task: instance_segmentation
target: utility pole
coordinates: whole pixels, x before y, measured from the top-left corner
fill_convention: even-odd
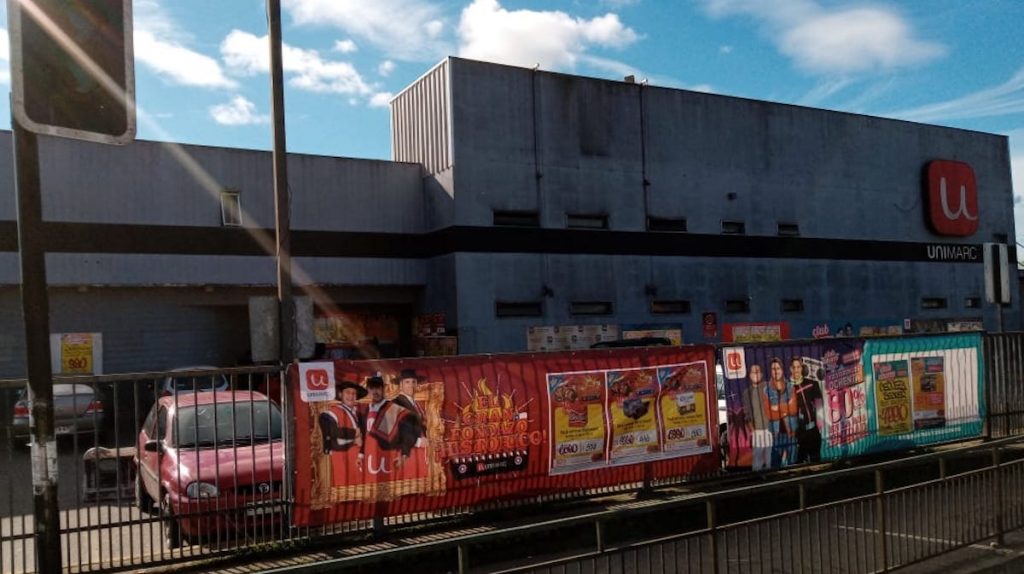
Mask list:
[[[292,387],[287,368],[296,358],[296,343],[297,339],[292,281],[290,237],[290,195],[288,185],[283,80],[281,16],[280,0],[267,0],[267,7],[269,31],[273,128],[273,179],[275,215],[278,314],[279,322],[279,359],[281,367],[281,399],[285,421],[294,421],[294,406],[291,395]],[[284,429],[287,461],[283,473],[283,490],[290,500],[294,495],[294,473],[295,447],[292,424],[285,424]]]
[[[280,362],[286,365],[294,360],[296,353],[296,341],[295,310],[292,294],[292,278],[290,244],[290,200],[287,173],[287,159],[284,110],[281,19],[280,0],[268,0],[273,128],[273,164],[277,273],[277,290],[280,318]]]

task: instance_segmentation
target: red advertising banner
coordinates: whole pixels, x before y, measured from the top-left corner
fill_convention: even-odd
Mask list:
[[[471,508],[491,501],[583,490],[652,479],[701,475],[718,471],[716,410],[706,407],[717,402],[713,381],[714,350],[712,346],[692,346],[368,361],[333,361],[336,399],[304,403],[294,384],[296,468],[294,524],[312,525],[454,508]]]
[[[788,322],[767,322],[765,323],[727,323],[723,325],[722,342],[728,342],[743,343],[776,342],[787,340],[791,337]]]

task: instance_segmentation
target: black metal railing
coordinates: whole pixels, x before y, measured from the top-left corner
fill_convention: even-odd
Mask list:
[[[283,415],[287,397],[278,367],[246,367],[84,377],[57,377],[55,395],[57,462],[62,562],[66,571],[117,570],[230,553],[286,541],[304,541],[368,530],[444,521],[482,508],[454,507],[428,513],[416,512],[302,528],[291,527],[292,502],[287,481],[295,464],[287,453],[292,421]],[[1024,464],[1008,455],[1024,431],[1024,333],[983,336],[985,438],[1006,439],[985,445],[986,464],[966,469],[951,469],[953,455],[934,455],[936,475],[908,484],[898,466],[861,467],[841,472],[874,472],[841,498],[814,487],[841,475],[825,473],[783,484],[786,495],[741,506],[758,512],[737,514],[728,500],[755,494],[754,490],[730,491],[687,503],[688,521],[699,516],[700,524],[679,522],[671,532],[654,532],[635,525],[629,531],[652,536],[616,539],[613,516],[593,517],[594,547],[571,559],[605,565],[636,563],[655,572],[671,561],[679,572],[817,571],[826,567],[855,573],[891,569],[1024,527],[1024,504],[1021,500]],[[24,380],[0,380],[0,572],[35,572],[34,532],[27,390]],[[695,477],[662,477],[654,484],[635,484],[489,504],[489,509],[668,485]],[[568,563],[563,556],[544,568],[533,565],[517,571],[557,572]],[[482,540],[466,539],[467,550]]]

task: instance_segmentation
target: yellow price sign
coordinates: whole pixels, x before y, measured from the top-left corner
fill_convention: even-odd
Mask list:
[[[91,334],[62,334],[61,339],[61,373],[89,374],[93,373],[93,339]]]

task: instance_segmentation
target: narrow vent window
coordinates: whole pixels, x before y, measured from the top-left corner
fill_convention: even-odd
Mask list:
[[[741,235],[746,233],[744,221],[728,220],[722,220],[722,234],[734,234]]]
[[[575,315],[610,315],[613,311],[613,306],[611,302],[593,301],[586,301],[582,302],[570,302],[570,314]]]
[[[567,214],[567,227],[573,229],[608,229],[608,215]]]
[[[525,227],[540,227],[539,213],[535,211],[496,211],[493,212],[493,225],[498,226]]]
[[[543,307],[542,302],[537,301],[503,302],[496,302],[495,310],[497,318],[538,317],[543,316]]]
[[[738,299],[736,300],[727,300],[725,306],[727,313],[749,313],[750,309],[749,300]]]
[[[691,310],[690,302],[685,300],[656,300],[651,302],[650,307],[651,314],[688,314]]]
[[[649,231],[658,232],[688,232],[687,221],[685,218],[667,218],[649,217],[647,221],[647,227]]]
[[[802,312],[804,309],[804,303],[802,299],[783,299],[781,307],[782,312],[787,313]]]
[[[947,308],[947,300],[944,298],[931,298],[927,297],[921,299],[921,308],[926,310],[943,309]]]
[[[795,223],[790,223],[778,222],[778,235],[785,237],[796,237],[800,235],[799,225]]]

